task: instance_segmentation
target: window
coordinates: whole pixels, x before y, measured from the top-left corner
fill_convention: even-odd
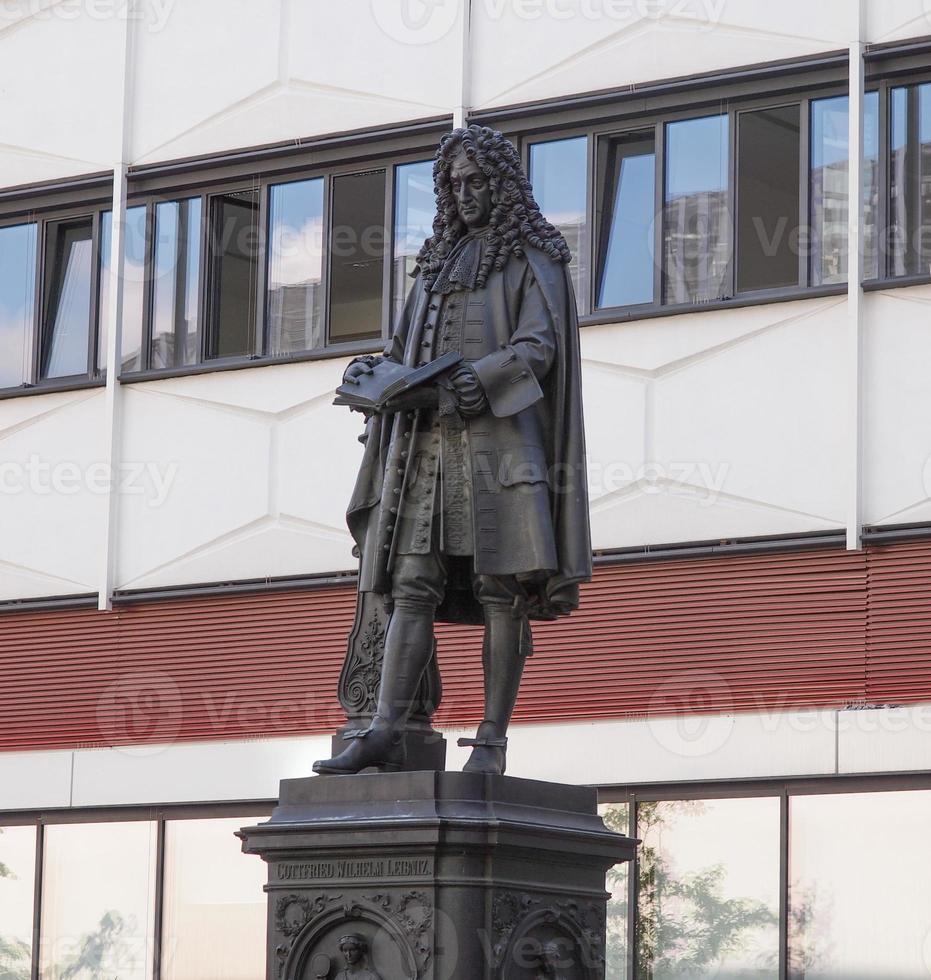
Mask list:
[[[323,245],[324,179],[318,179],[275,185],[270,190],[270,227],[268,256],[266,326],[268,337],[268,354],[275,356],[324,347]]]
[[[210,293],[208,307],[208,328],[205,355],[206,359],[250,356],[255,353],[255,334],[257,299],[257,279],[259,250],[258,223],[259,194],[257,188],[220,194],[210,199]]]
[[[202,202],[198,197],[176,201],[160,202],[155,207],[155,232],[152,301],[152,334],[150,344],[149,363],[153,369],[178,367],[197,363],[199,351],[200,239]]]
[[[392,328],[400,316],[411,284],[410,276],[415,266],[416,258],[425,240],[433,234],[432,224],[436,209],[433,182],[433,165],[431,160],[397,166],[395,180],[395,201],[392,288]]]
[[[605,980],[628,980],[629,935],[628,930],[629,900],[629,863],[621,863],[608,871],[606,885],[609,895],[606,920],[605,955]],[[625,803],[600,805],[599,810],[607,829],[629,836],[629,822],[630,806]]]
[[[740,244],[737,271],[737,291],[796,286],[800,283],[798,239],[797,232],[800,216],[800,130],[801,106],[796,104],[739,113],[738,119],[737,182],[737,239]]]
[[[45,827],[39,960],[41,980],[93,980],[97,977],[118,977],[122,980],[148,980],[152,974],[151,938],[154,926],[156,851],[156,824],[145,821],[140,822],[56,825]]]
[[[242,827],[262,822],[263,816],[170,821],[165,824],[165,870],[161,970],[162,980],[252,980],[265,975],[266,898],[263,889],[268,869],[263,862],[241,852],[240,842],[233,834]],[[209,936],[219,941],[205,941]]]
[[[890,204],[890,225],[891,275],[896,276],[931,275],[931,83],[917,86],[899,87],[891,91]]]
[[[813,101],[811,112],[811,164],[810,183],[811,205],[811,282],[815,285],[847,282],[848,190],[847,185],[849,166],[848,116],[849,100],[844,96]],[[878,227],[878,183],[879,105],[878,94],[873,92],[866,95],[864,110],[865,163],[864,172],[864,278],[874,278],[879,274]]]
[[[601,140],[599,170],[604,176],[603,198],[607,216],[602,224],[601,262],[597,303],[598,308],[650,304],[654,297],[655,182],[655,140],[653,130],[629,133]]]
[[[121,361],[123,371],[138,370],[140,363],[144,306],[146,236],[146,210],[143,206],[126,209],[126,223],[124,231],[124,272],[122,314]],[[99,290],[99,337],[97,345],[97,366],[100,373],[105,372],[107,359],[107,334],[109,294],[111,275],[112,212],[107,211],[101,217],[100,277]]]
[[[33,932],[34,894],[37,832],[34,826],[0,828],[0,975],[7,980],[29,980],[31,972]]]
[[[42,380],[67,378],[87,374],[91,357],[92,288],[93,266],[93,219],[89,217],[47,223],[46,228],[45,257],[44,310],[40,341],[40,376]]]
[[[545,217],[561,231],[573,256],[570,270],[577,297],[583,296],[583,283],[587,278],[587,246],[588,224],[586,203],[588,139],[583,137],[537,143],[531,146],[529,177],[533,186],[535,199]]]
[[[37,226],[33,223],[0,228],[0,389],[24,384],[30,377],[31,338],[34,315]]]
[[[330,296],[329,337],[330,343],[349,342],[376,338],[382,334],[383,282],[385,263],[385,171],[373,171],[368,173],[337,176],[333,181],[332,221],[330,231]]]

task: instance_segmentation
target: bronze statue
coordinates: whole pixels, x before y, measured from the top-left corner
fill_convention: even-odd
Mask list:
[[[454,350],[464,359],[438,381],[409,392],[367,418],[364,458],[346,517],[360,556],[359,602],[377,594],[389,611],[376,712],[367,728],[347,733],[350,745],[333,758],[313,765],[318,773],[354,773],[366,768],[405,768],[404,729],[434,650],[434,621],[483,624],[484,717],[475,738],[460,742],[474,747],[465,770],[501,774],[505,772],[507,732],[526,658],[531,652],[530,620],[551,620],[577,609],[579,585],[592,575],[584,448],[577,315],[568,268],[570,253],[564,238],[540,213],[516,148],[497,131],[474,125],[443,137],[433,166],[437,209],[432,234],[418,254],[415,280],[391,341],[381,357],[363,356],[349,365],[343,380],[356,383],[386,358],[415,368]]]

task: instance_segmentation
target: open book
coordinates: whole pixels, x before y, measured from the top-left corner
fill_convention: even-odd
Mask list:
[[[334,403],[371,412],[383,409],[388,401],[436,378],[462,361],[462,355],[454,351],[450,351],[425,365],[415,368],[387,359],[378,362],[374,365],[371,373],[358,376],[355,382],[345,382],[337,388]]]

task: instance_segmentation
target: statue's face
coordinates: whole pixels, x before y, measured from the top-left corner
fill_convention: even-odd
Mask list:
[[[346,944],[343,948],[344,957],[348,965],[352,966],[359,962],[362,955],[362,951],[360,946],[356,944]]]
[[[456,202],[459,217],[470,230],[477,230],[485,227],[489,222],[492,209],[492,194],[489,182],[476,163],[468,158],[464,152],[460,152],[452,161],[450,173],[451,188]]]

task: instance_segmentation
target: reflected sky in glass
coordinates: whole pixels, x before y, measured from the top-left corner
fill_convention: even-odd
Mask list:
[[[265,975],[266,898],[263,891],[267,870],[263,862],[242,853],[240,841],[233,834],[242,827],[265,821],[265,815],[218,819],[173,821],[166,822],[165,877],[162,964],[162,980],[257,980]]]
[[[37,230],[35,223],[0,228],[0,388],[20,385],[29,379],[29,352],[28,337],[33,327],[35,299],[35,279]]]
[[[68,968],[71,980],[91,980],[97,976],[113,980],[147,980],[151,976],[155,885],[156,823],[143,821],[119,823],[52,825],[45,828],[40,954],[40,980],[58,980]]]
[[[155,229],[152,343],[150,366],[154,369],[195,364],[198,352],[198,310],[200,267],[201,200],[197,197],[180,201],[162,202],[155,207]]]
[[[642,802],[638,804],[638,835],[642,840],[639,858],[640,971],[654,980],[708,977],[717,980],[775,980],[778,976],[778,942],[780,807],[778,797],[697,801]]]
[[[629,863],[623,863],[608,871],[606,889],[610,894],[607,911],[605,961],[605,980],[628,980],[628,899]],[[627,835],[629,831],[629,805],[625,803],[600,804],[599,810],[609,830]]]
[[[598,307],[614,307],[652,302],[654,295],[654,207],[655,157],[652,133],[635,142],[618,142],[608,151],[615,155],[612,170],[616,177],[610,213],[610,228],[598,298]]]
[[[426,239],[432,235],[432,225],[436,210],[432,171],[434,162],[429,160],[398,166],[395,172],[395,212],[393,266],[393,327],[399,318],[412,283],[410,276],[415,264],[415,259]]]
[[[35,866],[36,828],[31,826],[18,827],[0,827],[0,974],[11,980],[29,980],[31,966]]]
[[[570,271],[577,296],[581,296],[584,273],[582,266],[582,244],[587,233],[586,206],[588,137],[580,137],[533,144],[530,149],[530,178],[536,200],[544,217],[564,235],[572,255]]]
[[[275,355],[308,350],[323,346],[323,208],[324,180],[318,179],[275,185],[270,190],[269,244],[267,264],[267,327],[269,353]]]
[[[90,325],[93,248],[91,219],[57,223],[49,226],[46,258],[48,279],[46,321],[41,375],[43,379],[54,379],[86,374],[88,369],[88,348]]]
[[[892,274],[896,276],[927,274],[931,271],[931,155],[931,84],[896,88],[891,92],[891,121],[890,202]]]
[[[790,980],[927,980],[931,972],[931,791],[795,796],[790,801]]]
[[[126,225],[124,233],[124,273],[121,353],[122,371],[127,372],[141,370],[142,325],[144,304],[146,209],[143,205],[126,209]],[[102,371],[106,368],[108,329],[108,310],[111,268],[112,211],[101,214],[101,236],[100,257],[98,369]]]

